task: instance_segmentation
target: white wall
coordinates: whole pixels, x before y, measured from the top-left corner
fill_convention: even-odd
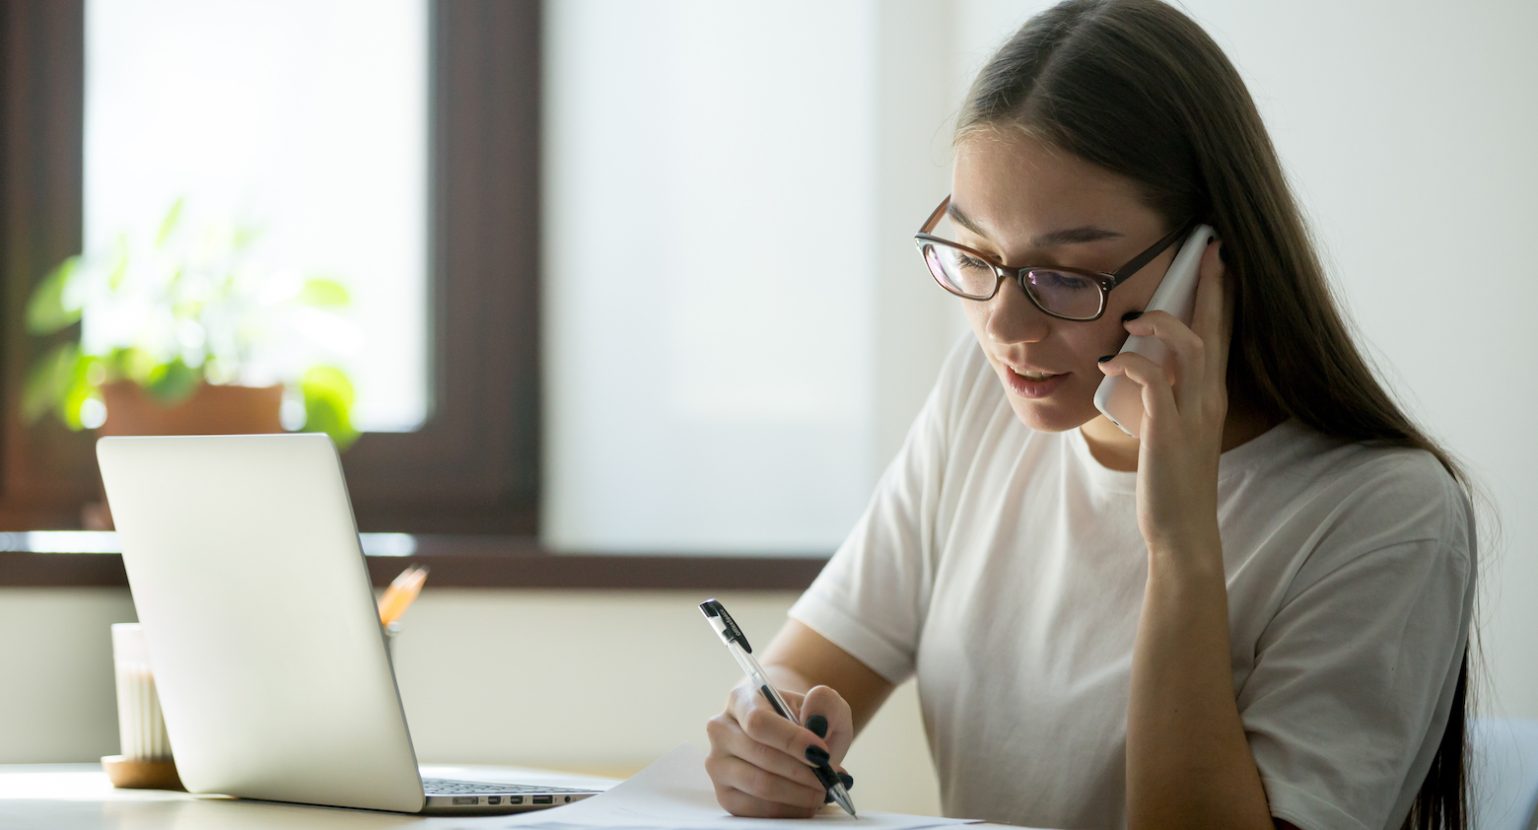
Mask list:
[[[56,589],[0,589],[0,683],[0,763],[38,761],[82,761],[117,753],[117,732],[112,672],[110,624],[137,619],[127,589],[60,588]]]
[[[700,617],[694,592],[500,591],[429,589],[404,619],[395,654],[397,675],[419,758],[426,763],[477,762],[551,767],[625,776],[684,741],[705,747],[704,722],[724,705],[726,692],[740,679],[738,669]],[[109,625],[136,618],[126,589],[0,589],[0,733],[0,763],[86,761],[117,752]],[[847,760],[862,808],[934,813],[939,809],[936,788],[911,682],[900,690],[867,729]],[[766,642],[781,624],[794,595],[786,592],[731,592],[718,594],[751,636]]]

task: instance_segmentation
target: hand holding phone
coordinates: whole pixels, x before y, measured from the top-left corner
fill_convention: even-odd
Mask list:
[[[1186,238],[1144,311],[1164,311],[1189,324],[1192,317],[1200,263],[1210,241],[1216,238],[1213,228],[1204,224],[1196,227]],[[1102,379],[1094,397],[1095,407],[1129,436],[1139,437],[1144,412],[1140,385],[1122,375],[1112,375]],[[1167,356],[1167,348],[1157,337],[1134,335],[1128,337],[1118,353],[1136,352],[1163,366]]]

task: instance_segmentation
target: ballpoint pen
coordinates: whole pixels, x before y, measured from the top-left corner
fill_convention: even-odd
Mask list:
[[[747,677],[751,680],[777,713],[798,726],[803,725],[792,713],[789,705],[771,683],[766,673],[751,652],[751,646],[742,630],[718,600],[709,599],[698,606],[707,620],[725,644]],[[825,762],[812,769],[832,797],[849,815],[857,817],[856,810],[846,788],[830,764]]]

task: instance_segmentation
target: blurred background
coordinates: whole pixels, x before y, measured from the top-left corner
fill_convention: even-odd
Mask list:
[[[17,680],[0,689],[0,761],[88,760],[115,750],[107,623],[134,617],[125,584],[77,563],[100,539],[24,534],[105,526],[91,445],[97,433],[154,430],[129,413],[237,407],[273,429],[325,429],[339,440],[359,524],[396,555],[478,539],[475,575],[429,585],[398,645],[400,682],[422,760],[529,763],[626,773],[683,740],[704,743],[703,722],[722,702],[735,670],[695,617],[700,585],[717,591],[761,641],[853,523],[929,388],[942,355],[964,330],[958,306],[932,285],[909,239],[949,186],[950,129],[969,81],[994,48],[1045,3],[992,0],[735,3],[675,0],[325,0],[4,0],[0,13],[0,394],[0,525],[13,552],[0,556],[0,660]],[[1467,462],[1494,500],[1481,508],[1484,713],[1538,718],[1538,664],[1527,645],[1538,626],[1538,525],[1523,501],[1538,485],[1538,442],[1522,423],[1538,404],[1526,315],[1538,296],[1525,239],[1538,215],[1538,168],[1529,145],[1538,123],[1538,65],[1525,36],[1538,28],[1538,6],[1517,0],[1465,4],[1193,1],[1182,6],[1220,43],[1248,83],[1315,233],[1341,301],[1391,389],[1431,434]],[[871,808],[936,812],[932,775],[910,685],[883,712],[848,761]],[[639,557],[641,578],[621,587],[592,568],[524,585],[528,557]],[[659,557],[692,557],[710,578],[682,589],[644,567]],[[616,671],[659,679],[623,708],[613,706]],[[267,391],[255,407],[212,399],[229,384]]]

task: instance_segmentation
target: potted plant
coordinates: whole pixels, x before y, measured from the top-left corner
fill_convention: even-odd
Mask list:
[[[192,434],[274,432],[285,427],[325,432],[344,450],[359,436],[350,419],[355,394],[347,372],[318,356],[337,351],[327,344],[351,326],[340,312],[351,304],[347,289],[335,279],[260,266],[251,252],[256,235],[251,229],[227,224],[189,225],[180,199],[168,210],[151,239],[120,234],[109,250],[69,257],[37,285],[25,309],[28,332],[46,338],[79,323],[80,337],[45,351],[31,367],[23,393],[23,417],[30,423],[50,412],[71,429],[97,428],[104,434]]]

